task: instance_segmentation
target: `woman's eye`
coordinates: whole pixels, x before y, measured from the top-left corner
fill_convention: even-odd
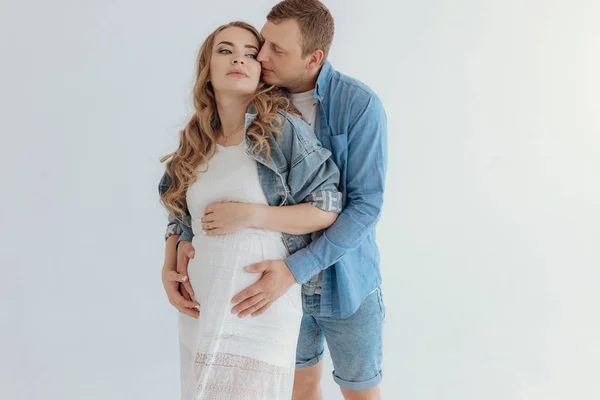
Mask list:
[[[251,58],[256,60],[257,56],[258,55],[252,54],[248,54],[247,56]]]
[[[227,49],[222,49],[218,51],[220,54],[231,54],[231,51]]]

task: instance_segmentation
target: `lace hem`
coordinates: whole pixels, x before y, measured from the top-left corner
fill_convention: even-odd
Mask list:
[[[219,353],[215,354],[197,354],[196,356],[195,363],[207,366],[225,367],[236,368],[246,371],[260,373],[264,373],[274,375],[285,375],[289,373],[289,367],[276,366],[268,363],[246,357],[229,354]]]
[[[193,372],[188,376],[196,381],[184,383],[182,395],[182,400],[279,400],[291,398],[295,365],[279,366],[251,358],[227,353],[218,353],[212,354],[196,353],[193,364]]]

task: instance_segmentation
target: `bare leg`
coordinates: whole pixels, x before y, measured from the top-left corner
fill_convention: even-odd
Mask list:
[[[380,390],[379,385],[375,387],[364,391],[358,392],[354,392],[340,387],[345,400],[380,400]]]
[[[307,368],[296,370],[295,374],[293,391],[292,400],[321,400],[323,399],[320,386],[320,382],[323,368],[322,362],[320,362],[315,365]]]

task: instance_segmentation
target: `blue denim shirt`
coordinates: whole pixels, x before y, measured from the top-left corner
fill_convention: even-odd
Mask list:
[[[271,150],[270,158],[267,160],[265,151],[257,154],[252,149],[253,145],[248,136],[244,134],[246,153],[256,160],[260,183],[269,205],[274,206],[294,205],[301,203],[308,203],[325,211],[340,213],[341,209],[341,194],[337,188],[339,181],[339,171],[332,159],[330,151],[321,147],[312,130],[304,121],[295,116],[281,112],[279,114],[284,122],[281,128],[282,134],[281,138],[271,134],[269,139]],[[193,234],[190,214],[188,212],[185,216],[169,217],[166,237],[172,234],[181,234],[179,240],[192,241]],[[310,243],[312,234],[300,235],[292,235],[283,233],[283,240],[291,255]],[[159,184],[159,194],[164,194],[171,184],[171,179],[165,172]],[[245,118],[245,131],[250,126],[257,116],[250,107]]]
[[[381,216],[387,167],[387,119],[381,102],[372,90],[361,82],[339,73],[327,61],[321,69],[313,95],[319,102],[315,130],[315,134],[323,146],[332,151],[332,158],[340,170],[341,176],[339,189],[342,193],[342,211],[334,224],[308,245],[286,259],[286,263],[299,283],[308,281],[323,270],[320,309],[321,315],[345,317],[353,314],[368,295],[381,284],[380,260],[378,247],[376,243],[376,224]]]

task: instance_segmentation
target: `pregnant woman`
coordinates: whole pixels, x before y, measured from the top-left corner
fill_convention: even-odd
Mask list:
[[[293,385],[296,346],[302,315],[300,285],[296,284],[264,313],[255,317],[240,318],[231,312],[233,296],[259,279],[260,275],[247,273],[243,268],[260,261],[282,259],[308,244],[311,233],[328,227],[336,220],[342,198],[337,189],[339,173],[327,150],[321,147],[310,127],[290,110],[290,103],[281,91],[260,81],[261,65],[256,59],[262,43],[259,33],[251,26],[242,22],[234,22],[217,28],[204,42],[199,52],[194,97],[195,113],[181,133],[178,149],[164,158],[166,171],[159,186],[161,200],[172,218],[191,239],[196,254],[188,266],[189,280],[193,289],[193,300],[200,305],[198,319],[181,313],[179,319],[182,399],[290,399]],[[212,228],[202,222],[206,208],[213,203],[231,202],[268,207],[287,206],[291,217],[269,226],[249,226],[236,232],[220,235],[205,234]],[[167,242],[167,255],[175,255],[175,239]],[[286,229],[294,219],[302,221],[302,229]]]

